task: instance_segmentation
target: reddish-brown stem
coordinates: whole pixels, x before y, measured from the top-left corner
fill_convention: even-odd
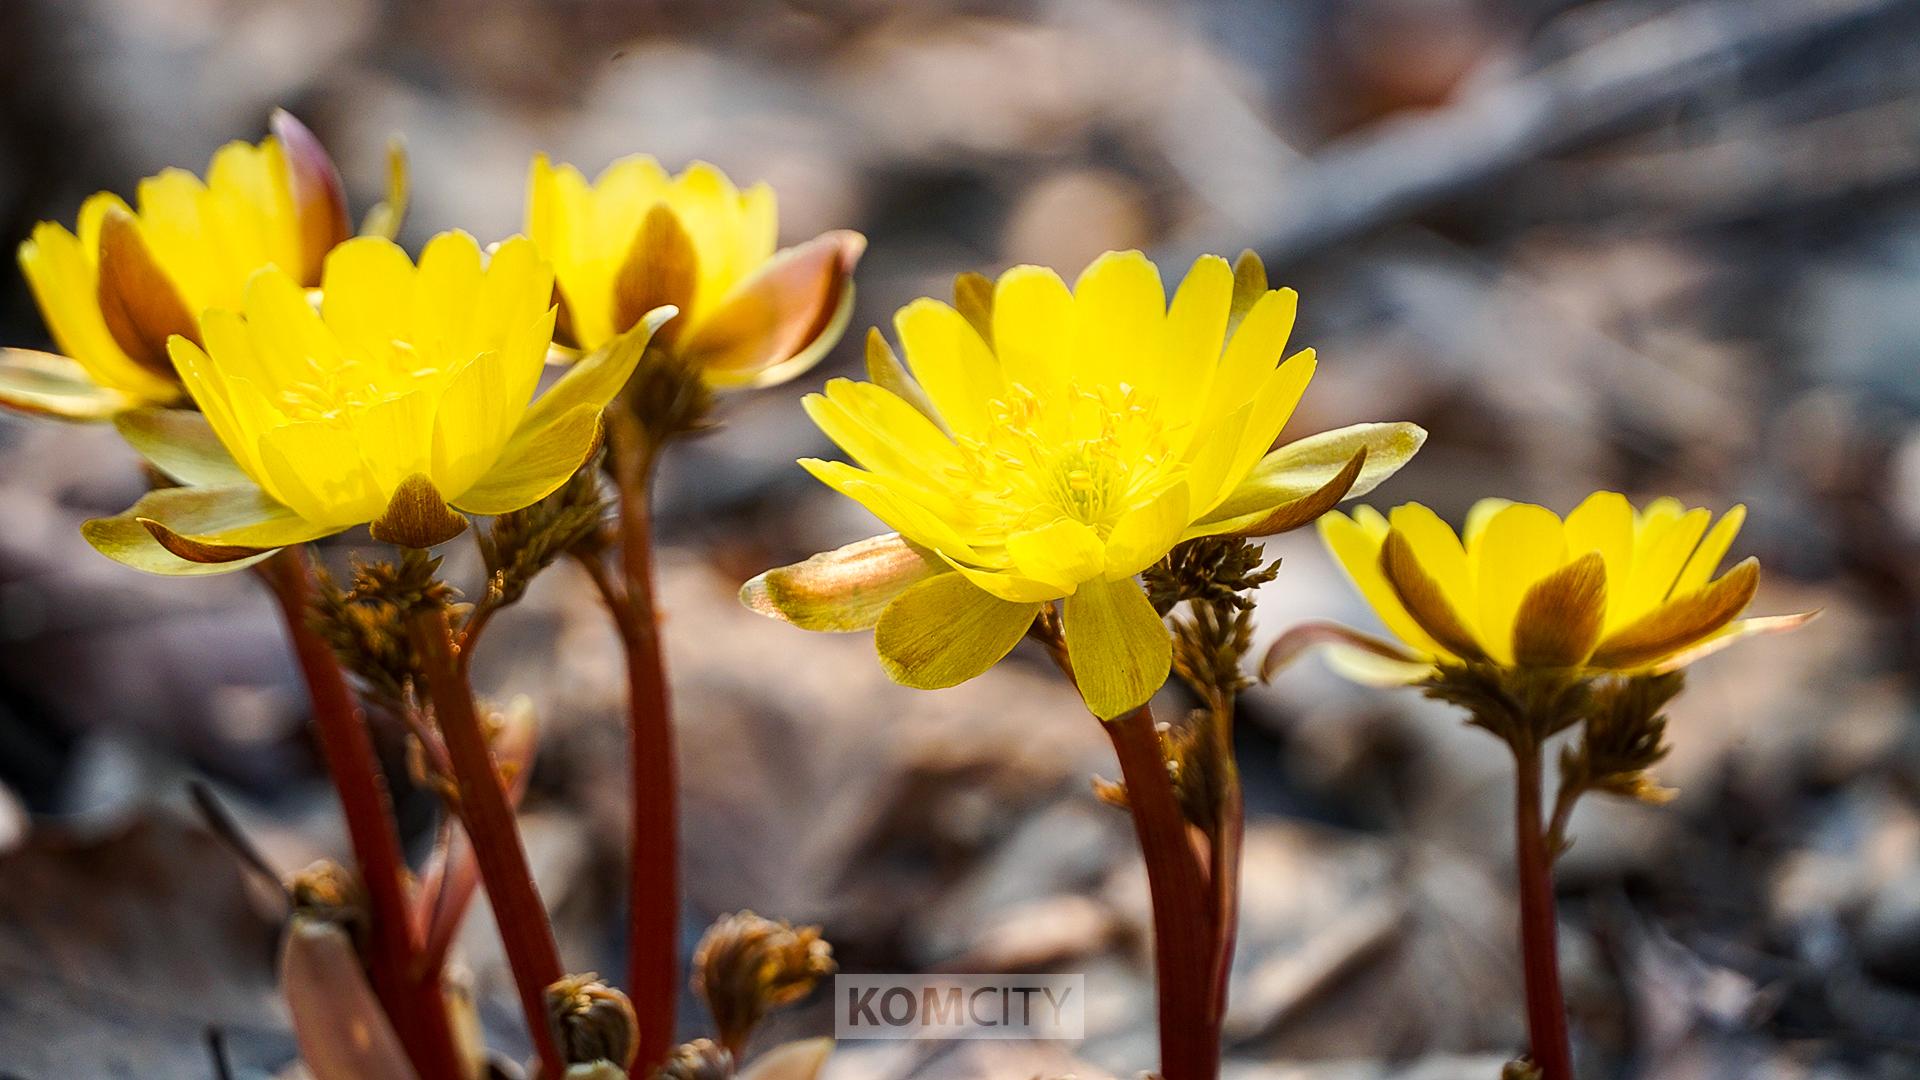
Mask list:
[[[1145,706],[1105,724],[1121,766],[1129,806],[1147,870],[1153,918],[1155,966],[1162,1076],[1167,1080],[1214,1080],[1218,1064],[1217,1028],[1210,1021],[1214,1002],[1213,973],[1216,944],[1208,895],[1186,821],[1178,804],[1149,706]]]
[[[624,603],[608,603],[617,621],[628,663],[631,848],[629,867],[629,993],[639,1019],[640,1043],[630,1075],[643,1078],[664,1061],[674,1044],[679,983],[677,950],[679,915],[677,768],[670,698],[654,599],[651,483],[656,445],[627,407],[616,405],[608,419],[610,453],[619,494],[620,545]]]
[[[309,580],[306,559],[298,547],[288,547],[260,565],[259,572],[277,600],[311,699],[314,728],[323,758],[341,801],[349,840],[368,899],[370,931],[368,966],[370,979],[418,1074],[430,1080],[459,1080],[464,1074],[445,1007],[438,969],[415,971],[416,946],[405,879],[405,864],[388,794],[368,731],[334,654],[308,623]]]
[[[452,634],[444,609],[427,607],[409,619],[409,633],[417,651],[458,793],[458,812],[470,842],[520,996],[543,1076],[560,1077],[564,1071],[547,1018],[546,989],[564,975],[546,910],[540,898],[506,792],[478,716],[472,692],[454,654]]]
[[[1215,1054],[1214,1065],[1217,1072],[1221,1030],[1225,1019],[1233,955],[1237,936],[1241,860],[1244,832],[1244,798],[1231,747],[1231,704],[1210,718],[1219,741],[1217,765],[1218,801],[1210,840],[1209,883],[1215,934],[1211,987],[1209,1045]]]
[[[1544,1080],[1572,1080],[1571,1048],[1557,957],[1557,934],[1552,862],[1543,829],[1541,797],[1542,769],[1538,745],[1516,747],[1516,854],[1519,885],[1523,968],[1531,1056]]]

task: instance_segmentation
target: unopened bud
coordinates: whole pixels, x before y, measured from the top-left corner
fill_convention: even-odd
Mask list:
[[[566,976],[547,988],[548,1019],[563,1059],[570,1065],[610,1062],[624,1068],[630,1066],[638,1050],[639,1022],[631,1002],[623,992],[598,981],[597,973]]]
[[[357,940],[362,940],[367,923],[367,908],[364,892],[357,876],[337,862],[321,859],[288,877],[286,887],[296,915],[342,926]]]
[[[736,1073],[733,1055],[725,1048],[708,1039],[701,1038],[677,1047],[669,1056],[667,1061],[652,1074],[652,1080],[729,1080]]]
[[[820,935],[820,927],[794,927],[784,921],[773,921],[745,911],[716,920],[700,941],[693,959],[693,987],[705,998],[722,1043],[736,1051],[743,1047],[755,1026],[768,1012],[803,998],[821,978],[835,971],[831,947]]]

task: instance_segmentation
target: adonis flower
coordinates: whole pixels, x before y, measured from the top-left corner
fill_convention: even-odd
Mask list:
[[[87,522],[85,535],[102,553],[141,569],[162,573],[207,573],[243,566],[277,549],[370,523],[374,537],[411,547],[430,547],[464,530],[464,513],[494,515],[522,508],[552,492],[574,474],[598,444],[601,411],[633,370],[650,331],[673,312],[653,311],[630,335],[584,359],[538,399],[532,398],[552,339],[552,271],[524,237],[507,240],[487,260],[471,236],[452,231],[430,241],[417,265],[385,238],[363,237],[341,244],[326,259],[318,309],[295,278],[276,267],[255,274],[238,310],[210,309],[201,321],[205,347],[178,336],[171,340],[173,358],[199,411],[143,409],[116,418],[121,432],[157,469],[186,486],[153,491],[121,516]]]
[[[1543,668],[1625,673],[1673,671],[1748,634],[1796,627],[1809,616],[1740,619],[1759,586],[1759,563],[1751,557],[1715,576],[1746,516],[1739,505],[1710,525],[1711,514],[1663,497],[1636,511],[1621,494],[1599,491],[1563,519],[1541,506],[1484,499],[1469,512],[1463,539],[1430,509],[1416,503],[1397,507],[1386,516],[1363,506],[1350,518],[1335,511],[1320,520],[1321,536],[1403,648],[1350,635],[1340,656],[1342,666],[1354,674],[1386,681],[1418,681],[1438,666],[1489,664],[1502,668]]]
[[[323,258],[351,232],[340,179],[324,149],[308,130],[286,112],[275,113],[270,136],[258,144],[229,143],[214,154],[204,181],[185,170],[169,169],[139,182],[133,207],[111,192],[96,193],[82,205],[75,230],[42,221],[19,249],[20,264],[61,355],[0,349],[0,403],[28,412],[74,419],[102,419],[133,406],[176,404],[185,396],[166,347],[172,334],[200,343],[199,313],[210,307],[239,308],[249,278],[262,267],[276,266],[302,287],[318,284]]]
[[[632,326],[649,311],[666,304],[681,311],[654,339],[701,372],[707,384],[719,388],[768,386],[791,379],[814,365],[841,337],[852,308],[851,274],[865,247],[865,237],[850,231],[829,232],[797,246],[776,252],[777,221],[774,191],[763,183],[740,192],[720,170],[701,162],[672,177],[650,156],[632,155],[610,165],[591,184],[571,165],[554,166],[541,154],[530,166],[526,232],[554,265],[561,305],[560,339],[589,352]]]
[[[869,355],[870,384],[837,379],[804,403],[817,425],[858,463],[802,460],[808,471],[898,531],[759,576],[741,592],[749,607],[811,629],[874,629],[882,664],[895,680],[920,688],[948,687],[981,674],[1011,650],[1045,607],[1058,602],[1076,680],[1090,709],[1106,719],[1140,706],[1164,681],[1169,668],[1169,633],[1136,577],[1184,540],[1213,534],[1263,535],[1308,523],[1343,497],[1371,489],[1413,455],[1425,433],[1411,424],[1361,425],[1270,450],[1314,373],[1315,353],[1305,349],[1282,362],[1295,314],[1295,293],[1268,289],[1256,259],[1239,275],[1217,256],[1199,258],[1169,304],[1157,269],[1138,251],[1102,255],[1071,290],[1048,268],[1016,266],[993,283],[962,278],[962,311],[930,299],[917,300],[895,316],[906,369],[874,333]]]

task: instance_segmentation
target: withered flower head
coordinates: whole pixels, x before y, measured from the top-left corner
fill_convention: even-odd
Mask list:
[[[716,920],[700,941],[693,959],[693,987],[707,1002],[722,1043],[736,1050],[744,1046],[753,1029],[768,1012],[803,998],[821,978],[835,971],[831,947],[820,935],[819,926],[792,927],[788,922],[765,919],[748,910]]]
[[[630,1066],[638,1050],[639,1026],[637,1015],[628,997],[622,991],[598,981],[597,972],[566,976],[547,988],[548,1018],[563,1058],[569,1065],[611,1062],[623,1068]]]
[[[735,1075],[735,1062],[731,1052],[709,1039],[700,1038],[676,1047],[663,1065],[652,1074],[652,1080],[728,1080]]]

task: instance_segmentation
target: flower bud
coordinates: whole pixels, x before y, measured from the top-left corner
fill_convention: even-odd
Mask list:
[[[624,1068],[632,1063],[638,1048],[639,1026],[637,1015],[628,997],[622,991],[598,981],[597,972],[564,977],[547,988],[548,1016],[556,1042],[565,1061],[570,1065],[610,1062]]]
[[[736,1074],[733,1055],[725,1048],[708,1039],[701,1038],[677,1047],[670,1055],[666,1063],[653,1073],[653,1080],[728,1080]]]
[[[765,919],[748,910],[717,920],[700,941],[693,959],[693,986],[706,1000],[722,1044],[738,1053],[755,1027],[768,1012],[803,998],[821,978],[835,971],[830,945],[820,937],[820,927],[792,927],[788,922]]]

